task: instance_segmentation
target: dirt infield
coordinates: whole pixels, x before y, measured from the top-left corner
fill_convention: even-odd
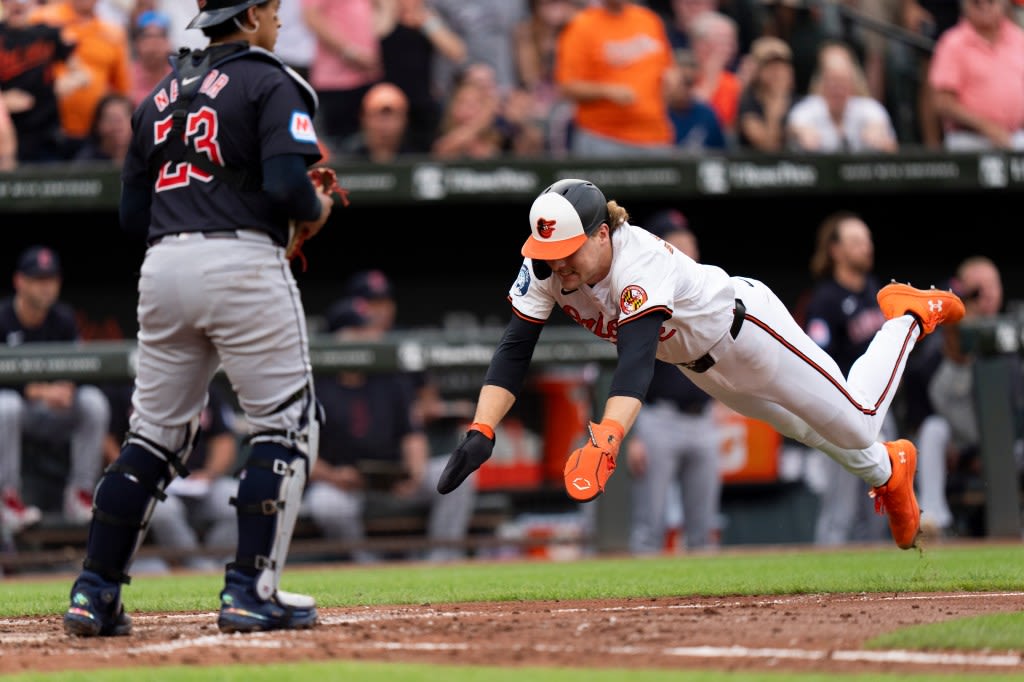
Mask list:
[[[0,672],[79,670],[127,666],[200,665],[341,659],[428,662],[509,666],[528,665],[575,667],[762,669],[780,671],[1024,672],[1024,652],[912,652],[867,650],[863,644],[873,636],[907,626],[989,613],[1024,611],[1024,592],[1000,593],[811,595],[774,597],[670,598],[615,600],[437,604],[321,609],[321,623],[310,631],[223,636],[216,630],[214,613],[147,614],[134,616],[134,634],[123,638],[81,639],[64,636],[59,617],[0,619]]]

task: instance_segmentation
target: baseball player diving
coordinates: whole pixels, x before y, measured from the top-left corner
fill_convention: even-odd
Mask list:
[[[721,267],[697,262],[643,228],[629,224],[627,211],[585,179],[564,179],[553,184],[536,197],[530,209],[531,234],[521,249],[525,259],[508,295],[513,313],[489,366],[470,427],[438,480],[438,491],[448,493],[491,456],[495,428],[515,403],[543,327],[555,307],[599,337],[616,344],[618,357],[601,421],[589,423],[589,439],[569,456],[564,467],[564,485],[569,497],[583,503],[597,498],[614,470],[621,441],[635,422],[658,359],[674,365],[703,390],[737,412],[767,422],[784,435],[824,452],[870,485],[877,513],[886,513],[892,537],[902,550],[915,546],[921,517],[913,488],[917,452],[910,441],[879,442],[878,435],[915,342],[941,324],[958,322],[964,314],[963,302],[952,292],[893,283],[882,288],[877,297],[886,321],[845,378],[834,360],[807,336],[778,297],[761,281],[727,274]]]
[[[318,618],[313,598],[278,589],[305,482],[318,454],[319,410],[314,394],[303,306],[286,251],[290,234],[316,235],[330,215],[334,199],[311,181],[307,168],[322,158],[312,123],[318,101],[311,87],[272,54],[280,25],[277,14],[280,0],[199,0],[201,10],[188,27],[202,29],[211,42],[204,50],[183,50],[170,59],[173,68],[134,112],[132,145],[122,171],[121,227],[148,242],[139,280],[137,369],[129,430],[117,460],[107,468],[97,486],[84,567],[73,584],[63,624],[67,633],[80,636],[117,636],[131,633],[131,621],[121,602],[121,586],[128,583],[132,561],[146,533],[155,504],[165,498],[164,488],[176,476],[184,476],[210,383],[219,367],[226,373],[249,423],[251,447],[235,499],[239,540],[234,561],[227,565],[217,624],[224,633],[312,627]]]

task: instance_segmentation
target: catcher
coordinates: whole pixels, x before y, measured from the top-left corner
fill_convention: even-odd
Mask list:
[[[958,322],[964,314],[963,302],[952,292],[890,284],[879,291],[878,302],[887,320],[846,378],[832,358],[802,330],[776,295],[759,280],[729,275],[717,266],[699,263],[639,226],[630,225],[627,211],[586,180],[565,179],[550,186],[535,199],[530,212],[531,235],[521,249],[525,259],[508,295],[514,312],[488,370],[469,432],[451,456],[438,482],[439,493],[451,492],[491,455],[495,428],[514,404],[545,321],[557,306],[594,334],[617,344],[618,361],[600,423],[590,422],[586,444],[569,455],[563,471],[566,492],[579,503],[596,499],[612,475],[622,440],[638,416],[658,359],[676,366],[699,387],[741,414],[768,422],[781,433],[827,454],[870,485],[878,513],[887,512],[891,535],[901,549],[915,546],[921,516],[913,490],[917,451],[909,441],[880,442],[877,437],[914,343],[941,324]]]
[[[132,562],[166,486],[174,477],[186,475],[210,381],[220,367],[227,375],[248,421],[250,450],[233,504],[236,508],[239,540],[234,560],[227,565],[217,624],[224,633],[311,627],[318,621],[314,598],[278,589],[306,480],[319,454],[320,408],[314,392],[303,303],[287,258],[301,254],[302,242],[320,232],[331,214],[335,192],[347,201],[329,169],[306,170],[322,158],[313,124],[317,99],[312,89],[272,53],[277,37],[279,0],[206,0],[188,28],[200,28],[211,39],[208,48],[182,51],[171,60],[173,68],[133,113],[131,146],[122,171],[121,227],[129,233],[144,234],[148,244],[139,279],[137,369],[129,428],[117,460],[107,468],[96,488],[85,561],[72,589],[63,625],[69,634],[83,636],[129,635],[132,623],[121,602],[121,586],[129,582]]]

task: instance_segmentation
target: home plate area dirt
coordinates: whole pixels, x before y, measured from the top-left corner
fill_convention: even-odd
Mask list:
[[[1024,592],[1007,593],[849,594],[746,597],[689,597],[613,600],[470,603],[321,609],[320,623],[313,630],[225,635],[217,632],[214,613],[135,614],[133,634],[129,637],[81,639],[64,636],[59,616],[0,620],[0,672],[78,670],[132,666],[243,664],[322,660],[369,660],[472,665],[744,670],[872,672],[1024,672],[1024,651],[882,651],[865,649],[864,643],[873,636],[908,626],[983,614],[1024,610]]]

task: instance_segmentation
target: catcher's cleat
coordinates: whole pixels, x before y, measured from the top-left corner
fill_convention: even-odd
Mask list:
[[[313,598],[305,595],[294,594],[278,590],[270,600],[263,600],[257,596],[255,578],[234,570],[227,570],[225,586],[220,595],[221,605],[217,623],[219,630],[225,633],[312,628],[317,622],[317,612]]]
[[[933,287],[927,290],[916,289],[912,286],[893,282],[884,287],[877,293],[877,300],[885,318],[890,319],[907,314],[914,316],[921,325],[922,336],[931,333],[938,325],[946,323],[955,323],[961,320],[965,312],[964,304],[958,296],[950,291],[941,290]]]
[[[885,443],[892,468],[892,475],[885,485],[873,488],[869,494],[875,501],[875,511],[880,514],[887,514],[890,531],[895,542],[902,549],[908,549],[915,546],[920,532],[920,511],[914,491],[914,477],[916,469],[916,447],[908,440],[903,439]]]
[[[120,585],[106,580],[97,574],[90,571],[83,571],[72,587],[69,607],[64,616],[64,629],[68,635],[85,637],[108,636],[125,636],[130,634],[132,630],[131,618],[125,613],[120,597]]]

